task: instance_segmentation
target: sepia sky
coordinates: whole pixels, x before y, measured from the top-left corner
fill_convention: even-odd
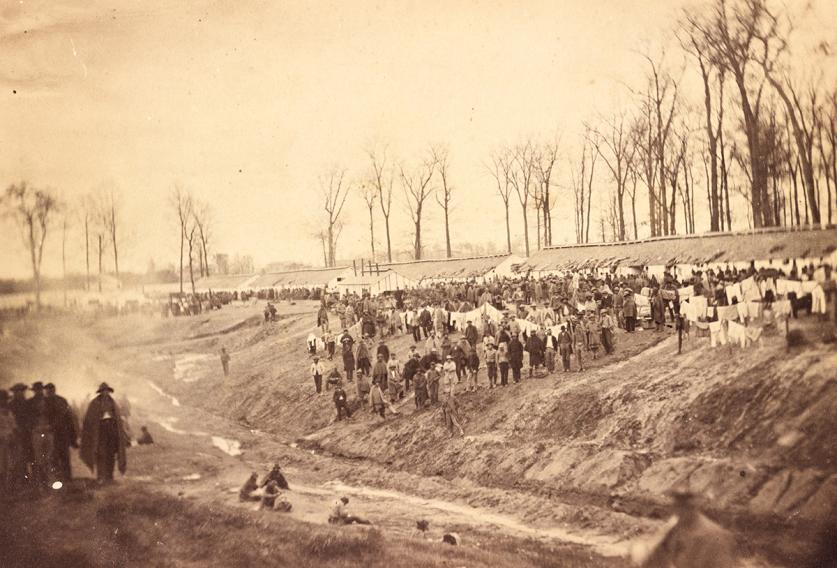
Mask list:
[[[391,155],[411,165],[432,142],[449,145],[456,206],[452,225],[453,241],[504,243],[503,210],[483,165],[493,147],[527,137],[548,138],[560,133],[563,151],[557,178],[562,201],[555,215],[555,242],[569,241],[574,236],[566,165],[583,121],[610,112],[629,98],[625,84],[638,85],[644,71],[638,51],[656,53],[660,44],[672,41],[671,29],[685,0],[669,0],[329,2],[194,1],[6,0],[0,1],[0,181],[3,187],[19,179],[54,188],[70,203],[96,188],[114,188],[123,203],[122,267],[143,271],[151,257],[159,267],[177,261],[177,227],[167,198],[176,182],[211,204],[214,212],[213,251],[253,255],[257,266],[282,259],[321,263],[320,243],[314,239],[319,211],[318,176],[334,163],[347,168],[352,179],[360,179],[368,166],[363,149],[376,141],[389,144]],[[358,194],[350,198],[338,251],[340,258],[369,256],[368,218]],[[0,277],[28,275],[27,256],[13,223],[3,220]],[[392,232],[396,248],[408,248],[412,234],[397,183]],[[444,243],[440,207],[430,201],[424,236],[428,245]],[[47,244],[45,270],[54,274],[60,270],[60,238],[55,227]],[[83,270],[83,243],[76,231],[69,242],[71,271]],[[835,22],[835,9],[826,2],[816,3],[820,22]],[[512,209],[514,239],[523,234],[519,206]],[[383,251],[382,218],[377,216],[376,236]],[[678,66],[683,56],[671,47],[671,60]],[[534,249],[534,215],[529,215]]]

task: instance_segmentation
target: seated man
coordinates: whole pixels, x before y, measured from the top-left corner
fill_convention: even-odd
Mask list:
[[[341,525],[358,524],[371,525],[370,521],[354,516],[348,514],[347,505],[349,501],[348,497],[343,496],[335,502],[332,512],[328,520],[330,524],[337,524]]]
[[[273,481],[277,483],[278,487],[285,490],[289,490],[288,484],[282,473],[279,464],[274,464],[272,469],[265,478],[262,482],[260,486],[264,487]]]
[[[239,500],[243,502],[254,501],[260,501],[261,497],[258,493],[258,487],[257,480],[258,476],[256,472],[253,472],[246,482],[241,488],[239,492]]]
[[[147,429],[147,426],[141,426],[141,434],[137,442],[137,443],[141,445],[145,445],[154,444],[154,441]]]

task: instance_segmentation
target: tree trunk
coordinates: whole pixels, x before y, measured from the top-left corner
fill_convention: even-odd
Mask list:
[[[35,286],[35,301],[36,311],[40,312],[41,308],[41,287],[40,268],[37,257],[36,250],[37,246],[36,243],[34,221],[33,217],[29,216],[27,219],[30,255],[33,272],[33,278]]]
[[[119,281],[118,247],[117,240],[117,226],[116,215],[113,203],[111,201],[111,222],[110,224],[112,245],[114,261],[114,270],[117,281]],[[113,196],[111,194],[111,200],[113,200]]]
[[[193,244],[194,236],[191,234],[188,240],[189,264],[189,272],[192,294],[195,295],[196,293],[194,276],[193,265]]]
[[[103,237],[100,233],[98,236],[97,234],[98,240],[98,292],[101,293],[102,291],[103,259]]]
[[[449,224],[449,209],[447,205],[444,208],[445,226],[446,248],[446,252],[447,258],[452,258],[452,251],[450,235]]]
[[[183,276],[184,278],[183,269],[183,262],[185,234],[185,227],[181,218],[181,227],[180,250],[179,273],[179,292],[182,296],[183,292]]]
[[[510,233],[509,207],[508,202],[505,202],[505,219],[507,239],[507,251],[509,255],[512,254],[512,249]]]
[[[369,206],[370,228],[370,239],[371,245],[372,259],[375,260],[376,258],[375,248],[374,233],[374,223],[373,208]]]
[[[419,212],[415,221],[414,251],[414,260],[421,260],[421,216],[420,212]]]
[[[85,288],[86,292],[90,290],[90,268],[89,245],[89,221],[87,217],[87,212],[85,212],[84,228],[85,238],[85,253],[86,269]]]
[[[386,234],[387,250],[387,254],[388,262],[392,262],[391,242],[390,238],[390,234],[389,215],[385,215],[385,228]]]
[[[524,235],[525,251],[527,259],[530,255],[529,237],[528,228],[528,216],[527,212],[526,207],[522,207],[523,218],[524,224]]]

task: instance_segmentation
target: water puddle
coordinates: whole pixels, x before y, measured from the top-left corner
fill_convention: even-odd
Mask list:
[[[157,384],[150,380],[147,380],[147,382],[152,389],[160,395],[165,398],[169,399],[173,406],[180,407],[181,405],[179,401],[175,397],[168,394],[160,388]]]
[[[199,353],[185,353],[187,354],[176,355],[174,363],[174,379],[188,383],[199,381],[202,376],[196,372],[200,363],[213,357],[210,355]]]
[[[232,440],[216,436],[211,436],[212,444],[226,453],[231,456],[238,456],[242,454],[240,447],[241,443],[236,440]]]
[[[599,553],[606,556],[624,556],[628,551],[628,543],[620,542],[616,538],[598,534],[585,534],[558,527],[543,528],[533,527],[511,516],[492,512],[485,509],[434,499],[427,499],[395,491],[359,486],[346,485],[339,481],[334,481],[323,484],[324,489],[294,486],[300,490],[314,494],[330,493],[369,497],[377,501],[396,501],[402,509],[405,504],[416,513],[429,509],[446,513],[453,517],[450,521],[476,526],[489,525],[509,530],[520,535],[543,540],[555,540],[592,547]]]

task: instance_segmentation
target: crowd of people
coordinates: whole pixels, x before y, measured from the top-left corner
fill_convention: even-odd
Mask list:
[[[398,412],[396,405],[411,393],[418,409],[440,405],[451,432],[459,429],[454,392],[501,388],[521,381],[525,372],[528,377],[543,377],[556,372],[581,372],[590,361],[613,354],[618,333],[632,334],[639,330],[688,329],[690,321],[699,326],[718,320],[718,309],[745,301],[756,302],[767,311],[780,298],[789,304],[788,317],[796,317],[799,310],[834,316],[836,289],[829,265],[797,267],[795,262],[787,273],[776,269],[756,269],[753,262],[748,268],[722,267],[691,269],[687,276],[668,269],[658,278],[645,270],[629,276],[578,270],[539,278],[437,284],[413,290],[401,290],[376,297],[368,295],[323,295],[316,317],[317,331],[309,334],[307,346],[313,361],[310,370],[317,395],[332,389],[338,420],[352,416],[344,383],[355,383],[356,400],[380,416]],[[408,353],[398,354],[388,346],[391,339],[405,334],[413,338]],[[736,290],[750,283],[754,292],[734,294]],[[338,321],[341,332],[332,331]]]
[[[82,424],[79,428],[76,412],[64,397],[57,395],[55,384],[36,381],[30,386],[20,383],[13,385],[9,391],[0,390],[0,496],[9,497],[26,493],[37,493],[61,487],[72,479],[70,448],[79,448],[81,460],[95,473],[100,484],[113,481],[115,467],[124,474],[127,464],[126,451],[129,441],[120,406],[112,396],[114,390],[106,383],[102,383],[97,390],[97,395],[87,404]],[[154,442],[145,428],[137,443],[145,444]]]

